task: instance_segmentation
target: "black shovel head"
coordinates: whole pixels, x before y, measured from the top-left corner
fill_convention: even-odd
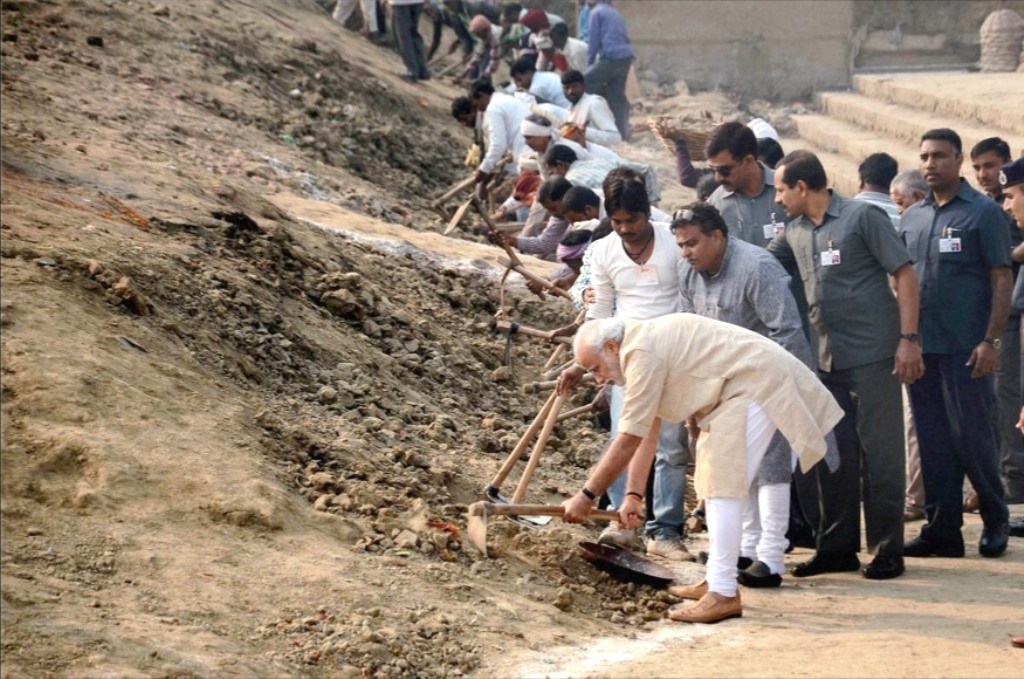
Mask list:
[[[633,582],[659,588],[667,587],[677,576],[674,572],[649,560],[617,547],[587,541],[583,541],[577,544],[584,558],[590,562],[597,568],[606,572],[622,582]]]
[[[507,518],[512,521],[531,528],[543,527],[550,523],[553,517],[549,516],[526,516],[508,515]],[[489,486],[485,488],[483,495],[486,500],[498,504],[513,504],[509,500],[500,495],[499,489]]]

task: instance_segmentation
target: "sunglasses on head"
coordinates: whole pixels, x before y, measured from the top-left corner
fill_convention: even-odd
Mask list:
[[[693,221],[695,214],[692,209],[679,209],[674,212],[672,216],[674,221],[678,221],[689,222]]]

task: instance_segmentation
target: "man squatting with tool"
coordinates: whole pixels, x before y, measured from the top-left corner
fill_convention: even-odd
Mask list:
[[[745,500],[776,429],[789,441],[805,472],[820,461],[826,453],[825,437],[844,415],[840,406],[807,366],[770,339],[740,327],[691,314],[671,314],[647,321],[626,321],[616,318],[589,321],[581,327],[573,342],[576,365],[594,375],[596,382],[623,386],[626,392],[618,434],[578,494],[564,502],[566,523],[585,521],[597,499],[628,465],[627,494],[619,510],[621,523],[638,527],[644,520],[643,498],[661,421],[691,423],[697,443],[696,487],[698,496],[706,498],[709,545],[706,592],[693,606],[670,608],[669,617],[676,621],[709,623],[743,615],[736,579]],[[572,381],[565,374],[559,380],[558,393],[567,392]]]

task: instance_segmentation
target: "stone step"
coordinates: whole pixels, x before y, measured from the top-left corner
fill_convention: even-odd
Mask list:
[[[871,131],[883,139],[891,139],[918,149],[921,135],[928,130],[943,127],[951,127],[961,136],[965,154],[969,155],[970,149],[981,140],[993,136],[999,136],[1006,140],[1014,151],[1024,148],[1024,135],[965,120],[879,100],[858,93],[822,92],[817,97],[821,111],[829,116]]]
[[[886,152],[897,160],[900,170],[919,167],[919,152],[917,147],[899,142],[879,133],[829,116],[815,114],[792,116],[801,138],[827,152],[845,157],[856,167],[869,155],[879,152]]]
[[[831,152],[815,145],[803,138],[782,138],[780,143],[786,153],[800,149],[806,150],[815,154],[823,164],[831,187],[841,195],[849,197],[856,195],[859,185],[858,162],[852,161],[849,157]]]
[[[1011,135],[1024,138],[1024,73],[989,73],[941,72],[927,73],[872,75],[854,75],[853,87],[859,93],[865,96],[935,115],[947,121],[946,126],[957,130],[957,124],[993,127],[991,136]],[[1012,148],[1015,155],[1024,151],[1019,145]]]

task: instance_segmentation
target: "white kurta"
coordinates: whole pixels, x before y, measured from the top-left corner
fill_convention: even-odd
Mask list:
[[[584,94],[578,102],[570,107],[567,120],[585,128],[587,140],[606,146],[622,141],[622,137],[617,128],[614,117],[605,99],[598,95]]]
[[[494,171],[499,161],[506,152],[510,153],[513,159],[518,159],[526,148],[525,140],[520,130],[523,121],[530,113],[529,108],[522,102],[513,97],[496,91],[492,96],[483,118],[483,129],[487,147],[486,154],[479,167],[481,171],[490,173]]]

